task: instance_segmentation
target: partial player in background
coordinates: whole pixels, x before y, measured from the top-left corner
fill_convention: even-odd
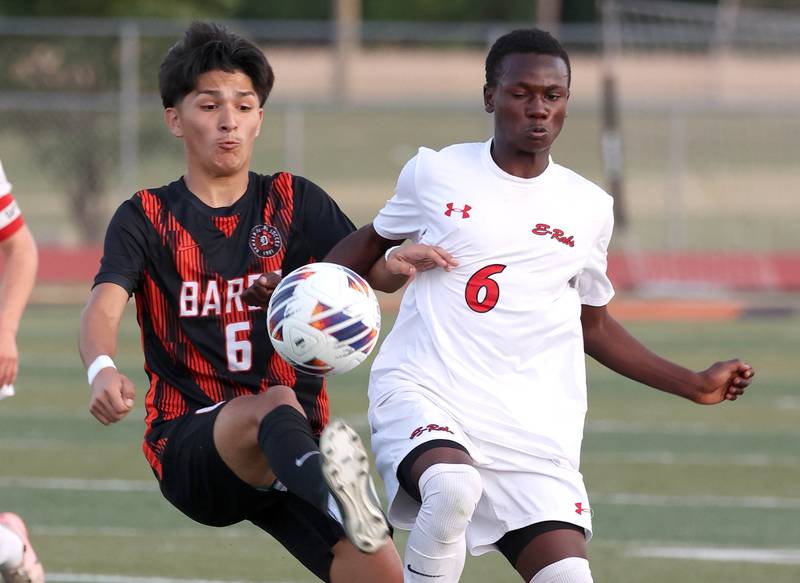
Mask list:
[[[0,246],[4,262],[0,280],[0,400],[14,395],[14,382],[17,376],[19,359],[16,338],[20,321],[34,284],[38,261],[36,245],[16,203],[11,194],[11,185],[7,180],[0,161]],[[21,518],[14,513],[0,512],[0,576],[4,583],[39,583],[44,581],[43,569],[28,539],[27,529]]]
[[[741,360],[722,361],[696,373],[657,356],[631,336],[606,310],[615,292],[606,274],[606,256],[613,225],[612,200],[602,189],[552,160],[549,152],[565,121],[571,74],[568,54],[548,32],[520,29],[497,39],[486,58],[485,110],[494,116],[494,137],[486,142],[452,145],[437,152],[423,147],[403,168],[394,194],[372,223],[340,242],[325,259],[364,271],[386,252],[386,264],[376,263],[370,280],[377,289],[396,290],[411,274],[418,273],[404,294],[399,314],[373,365],[369,388],[372,443],[390,502],[389,518],[396,527],[411,529],[405,553],[405,582],[455,583],[463,570],[466,548],[475,554],[499,550],[525,580],[535,583],[591,583],[586,544],[592,533],[591,509],[579,468],[581,443],[587,406],[584,352],[623,376],[704,405],[736,400],[748,386],[754,370]],[[415,244],[395,248],[406,238]]]
[[[217,25],[194,23],[166,56],[160,68],[159,83],[167,127],[185,145],[186,165],[183,176],[166,186],[142,190],[120,206],[108,227],[101,266],[81,322],[80,351],[91,388],[90,412],[103,424],[117,423],[133,409],[135,393],[132,381],[117,371],[113,361],[120,322],[130,295],[135,296],[149,385],[145,398],[147,428],[142,448],[165,497],[184,514],[205,525],[225,526],[248,520],[273,536],[320,579],[337,583],[400,582],[401,565],[369,476],[368,457],[356,433],[339,420],[328,424],[328,399],[323,379],[298,372],[275,354],[266,334],[265,310],[244,304],[242,292],[259,278],[266,283],[261,290],[268,296],[281,274],[322,258],[336,242],[354,230],[353,224],[322,189],[305,178],[282,172],[266,176],[249,171],[255,139],[260,134],[264,104],[275,81],[272,70],[259,47]]]

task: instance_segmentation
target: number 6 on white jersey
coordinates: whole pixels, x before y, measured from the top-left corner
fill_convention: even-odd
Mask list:
[[[468,306],[474,311],[480,313],[486,313],[495,307],[499,299],[500,291],[499,285],[491,276],[502,272],[506,267],[506,265],[500,264],[491,264],[480,269],[470,277],[467,283],[465,291],[465,299]],[[485,290],[482,298],[481,296],[481,290]]]

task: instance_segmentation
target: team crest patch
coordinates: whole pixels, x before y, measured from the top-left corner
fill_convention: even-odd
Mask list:
[[[272,225],[263,224],[252,227],[249,238],[249,244],[251,249],[255,255],[261,258],[267,258],[276,254],[280,249],[282,245],[282,239],[278,230]]]

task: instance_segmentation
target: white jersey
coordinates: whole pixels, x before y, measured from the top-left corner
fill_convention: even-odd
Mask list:
[[[12,185],[8,181],[4,172],[1,161],[0,163],[0,241],[6,240],[20,229],[24,223],[24,220],[18,205],[11,194]]]
[[[373,405],[395,390],[419,390],[450,413],[468,435],[521,452],[518,463],[522,470],[528,454],[562,460],[577,469],[587,404],[583,342],[580,318],[581,304],[600,306],[607,304],[615,293],[606,275],[606,254],[613,227],[612,198],[596,185],[552,161],[538,178],[523,179],[506,173],[491,159],[491,140],[485,143],[457,144],[437,152],[423,147],[401,172],[394,195],[374,220],[374,229],[383,237],[440,246],[454,255],[460,265],[448,273],[439,268],[419,273],[404,294],[398,318],[372,367],[369,394]],[[497,460],[512,469],[515,459]]]
[[[8,181],[5,174],[1,160],[0,163],[0,197],[10,193],[12,189],[12,185]]]
[[[17,230],[16,224],[21,222],[21,214],[16,203],[10,195],[12,186],[7,180],[1,161],[0,163],[0,241],[5,239]],[[0,386],[0,400],[13,396],[15,394],[13,385],[8,384]]]

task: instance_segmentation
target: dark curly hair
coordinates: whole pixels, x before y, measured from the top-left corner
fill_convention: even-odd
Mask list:
[[[568,87],[571,80],[571,67],[568,55],[557,39],[552,36],[549,32],[534,28],[532,29],[518,29],[504,35],[497,39],[489,50],[485,64],[486,86],[495,86],[502,73],[502,61],[507,55],[517,53],[531,53],[556,56],[562,59],[566,63],[568,74]]]
[[[159,72],[159,88],[164,108],[173,107],[196,88],[197,79],[201,75],[214,69],[229,72],[241,71],[250,78],[262,107],[274,85],[274,73],[262,51],[254,43],[228,31],[224,26],[211,23],[194,22],[186,31],[183,38],[170,49],[161,64]]]

